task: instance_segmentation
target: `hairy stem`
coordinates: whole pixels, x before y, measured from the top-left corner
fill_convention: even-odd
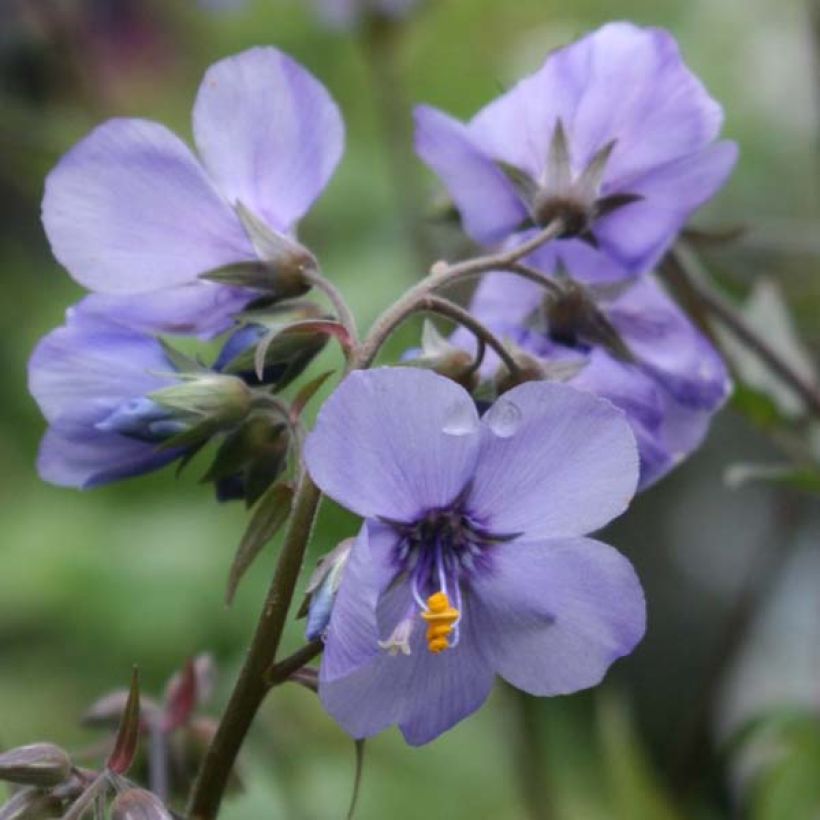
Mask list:
[[[199,772],[188,807],[189,820],[214,820],[217,816],[224,792],[241,747],[257,712],[271,687],[303,667],[321,648],[312,644],[279,664],[274,665],[304,556],[312,531],[322,494],[305,472],[294,497],[291,521],[252,642],[236,684]],[[356,344],[355,322],[342,297],[330,283],[317,276],[314,284],[324,292],[334,305],[343,324],[348,327],[355,345],[346,370],[364,369],[370,366],[382,345],[398,322],[424,305],[470,326],[506,360],[509,356],[500,341],[456,305],[433,295],[434,290],[459,279],[489,271],[507,268],[562,233],[563,225],[558,219],[515,249],[451,265],[438,263],[427,278],[411,289],[381,316],[364,342]],[[508,365],[514,372],[516,365],[510,358]]]
[[[350,337],[351,346],[355,348],[358,343],[358,332],[356,320],[345,299],[333,283],[320,274],[311,272],[303,272],[304,279],[312,286],[319,290],[326,296],[333,306],[339,322],[344,326]]]
[[[556,220],[524,243],[510,250],[453,264],[438,262],[433,266],[429,275],[408,291],[376,320],[370,332],[361,345],[358,357],[362,367],[370,367],[384,343],[398,324],[417,309],[417,305],[435,290],[466,278],[497,270],[512,270],[512,266],[537,249],[560,236],[564,229],[562,221]]]
[[[752,329],[727,301],[710,287],[705,279],[705,275],[694,253],[680,242],[667,257],[667,263],[673,276],[681,280],[690,295],[706,313],[718,322],[742,344],[757,356],[769,370],[792,388],[802,399],[813,416],[820,417],[820,393],[817,386],[808,381],[789,364],[765,339]]]
[[[321,497],[321,493],[309,477],[305,474],[295,496],[291,521],[253,640],[237,682],[197,778],[187,814],[194,820],[212,820],[217,816],[225,788],[242,744],[254,718],[269,689],[265,674],[276,656],[306,548],[309,541]]]

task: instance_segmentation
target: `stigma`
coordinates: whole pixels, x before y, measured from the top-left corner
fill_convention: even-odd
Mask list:
[[[432,654],[438,654],[452,647],[449,638],[461,616],[459,610],[451,606],[448,595],[442,590],[429,596],[427,600],[427,608],[421,612],[421,616],[427,623],[427,630],[426,634],[428,649]]]

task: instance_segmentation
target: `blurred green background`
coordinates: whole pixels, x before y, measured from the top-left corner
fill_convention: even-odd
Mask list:
[[[78,726],[78,716],[97,695],[126,683],[132,663],[139,663],[146,690],[160,693],[164,681],[190,655],[210,649],[221,668],[214,715],[237,672],[276,556],[272,548],[254,566],[230,611],[223,606],[224,581],[247,514],[238,506],[218,506],[197,480],[201,462],[177,480],[170,472],[82,494],[41,483],[32,466],[44,424],[26,389],[26,360],[38,338],[56,324],[81,291],[53,261],[38,220],[43,177],[59,156],[93,125],[110,116],[140,116],[163,121],[188,137],[190,108],[200,77],[210,62],[253,45],[271,43],[293,54],[327,84],[343,110],[348,130],[348,153],[327,192],[304,225],[302,234],[365,324],[423,272],[419,262],[465,251],[454,233],[431,224],[422,250],[410,246],[401,213],[438,190],[423,166],[385,143],[385,113],[376,103],[379,78],[390,77],[392,110],[410,124],[408,103],[425,101],[467,117],[557,46],[614,17],[671,28],[691,65],[727,110],[726,134],[741,143],[741,165],[720,198],[698,217],[699,225],[751,226],[743,241],[708,252],[708,263],[726,288],[741,298],[759,276],[778,280],[808,350],[820,348],[820,114],[820,60],[810,7],[798,0],[432,0],[409,22],[391,53],[393,75],[375,73],[361,38],[321,28],[307,0],[250,0],[238,9],[213,12],[183,0],[0,0],[0,373],[0,746],[47,739],[80,749],[99,737]],[[358,817],[366,819],[718,818],[742,815],[787,820],[818,817],[820,770],[820,516],[815,499],[796,491],[757,484],[734,489],[723,480],[727,465],[778,460],[773,444],[736,411],[726,409],[697,456],[639,500],[605,537],[629,555],[641,573],[649,604],[649,634],[634,655],[618,664],[599,691],[547,701],[526,701],[499,685],[488,707],[427,748],[410,750],[393,730],[369,743]],[[227,804],[225,818],[342,818],[353,776],[353,746],[305,690],[285,686],[268,699],[242,761],[247,791]],[[752,717],[803,714],[801,733],[778,733],[777,725],[764,724],[753,747],[734,754],[725,741]],[[314,558],[354,531],[355,521],[326,504],[313,546]],[[410,326],[394,344],[395,352],[415,342],[419,328]],[[288,648],[300,645],[300,624],[289,632]],[[329,351],[315,369],[339,364]]]

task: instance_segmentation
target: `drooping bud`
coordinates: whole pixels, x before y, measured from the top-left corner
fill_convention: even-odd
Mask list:
[[[232,374],[239,377],[252,386],[263,384],[274,386],[278,390],[283,389],[301,374],[326,345],[329,337],[323,332],[312,333],[301,330],[290,332],[286,325],[276,324],[272,326],[254,323],[246,325],[235,332],[227,341],[213,367],[221,372]],[[259,353],[260,346],[264,347],[261,357]]]
[[[50,743],[35,743],[10,750],[0,755],[0,780],[20,784],[47,788],[61,783],[67,779],[71,773],[72,763],[67,753],[59,747]]]
[[[95,426],[99,431],[115,433],[148,442],[160,442],[172,435],[180,434],[187,429],[187,424],[173,417],[173,412],[147,397],[140,397],[124,402]]]
[[[250,507],[282,474],[286,466],[291,442],[291,434],[287,424],[263,407],[250,413],[246,420],[235,430],[226,436],[203,480],[213,482],[216,488],[218,500],[244,499]]]
[[[308,640],[316,640],[323,635],[330,620],[332,610],[354,539],[345,539],[332,551],[320,559],[306,589],[306,601],[301,611],[307,614],[306,636]]]
[[[474,357],[463,349],[454,345],[442,335],[431,321],[425,320],[422,331],[422,341],[421,354],[418,358],[409,359],[407,363],[416,366],[430,369],[456,382],[471,392],[477,387],[480,379]]]
[[[36,787],[30,787],[18,791],[4,804],[0,808],[0,820],[46,820],[50,818],[58,818],[62,816],[64,811],[63,801],[48,792]]]
[[[133,788],[120,793],[114,802],[111,809],[111,820],[173,820],[173,817],[158,797],[149,791],[137,788]]]

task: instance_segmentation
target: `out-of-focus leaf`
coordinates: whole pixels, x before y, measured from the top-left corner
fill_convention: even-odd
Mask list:
[[[774,352],[808,383],[818,384],[817,373],[812,358],[797,335],[788,307],[776,282],[769,279],[762,279],[757,282],[741,312],[749,327],[761,335]],[[795,418],[804,414],[805,408],[802,398],[788,385],[783,382],[751,351],[741,344],[730,334],[719,326],[715,329],[729,358],[742,381],[748,386],[768,396],[774,403],[780,413],[788,418]]]
[[[645,818],[653,820],[682,820],[682,816],[676,809],[652,770],[647,753],[642,747],[624,703],[615,693],[602,690],[599,695],[597,712],[600,742],[605,769],[608,773],[612,806],[612,816],[630,820]]]
[[[230,571],[226,595],[226,604],[231,605],[238,586],[242,578],[262,549],[274,536],[287,520],[290,514],[293,490],[288,484],[278,484],[270,488],[259,501],[256,507],[238,548]]]
[[[727,467],[724,473],[724,483],[732,489],[739,489],[751,483],[764,482],[784,484],[794,488],[815,494],[820,494],[820,468],[800,467],[786,463],[767,464],[737,463]]]
[[[136,754],[140,735],[140,709],[139,678],[137,668],[133,670],[128,699],[121,720],[114,747],[107,761],[107,768],[117,774],[122,775],[126,774],[132,763]]]
[[[353,820],[357,805],[359,796],[364,763],[365,743],[365,739],[359,739],[354,741],[355,747],[355,767],[354,780],[351,800],[347,815],[347,820]]]

